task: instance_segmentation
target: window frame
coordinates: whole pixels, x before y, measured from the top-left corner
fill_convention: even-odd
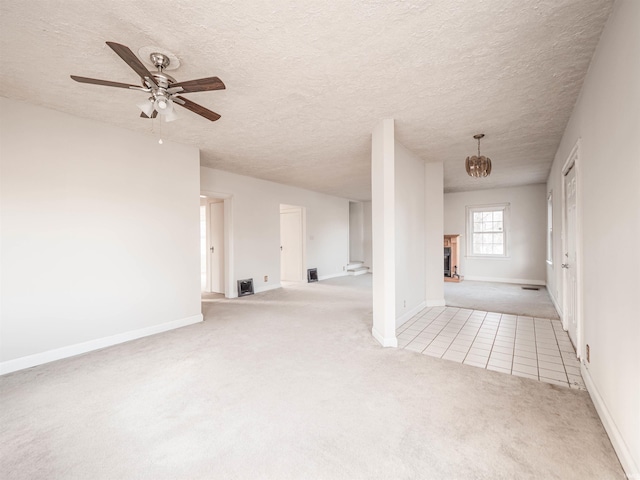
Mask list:
[[[510,234],[509,230],[510,220],[510,203],[501,203],[497,204],[473,205],[466,206],[466,232],[467,236],[466,247],[466,257],[489,259],[503,259],[509,257],[509,238]],[[503,254],[482,254],[473,252],[473,237],[474,233],[487,233],[485,232],[474,232],[473,214],[481,212],[495,212],[502,211],[503,218],[502,222],[503,248]]]

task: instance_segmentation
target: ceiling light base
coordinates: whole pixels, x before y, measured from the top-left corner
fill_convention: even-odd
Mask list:
[[[155,67],[161,70],[164,69],[170,65],[170,58],[167,56],[161,53],[160,53],[155,52],[150,54],[150,59],[152,63],[153,63]]]
[[[165,71],[170,71],[175,70],[180,67],[181,63],[177,56],[163,47],[155,45],[147,46],[141,47],[138,51],[138,56],[145,65],[158,68],[153,57],[155,55],[160,55],[168,59],[168,64],[162,68]]]

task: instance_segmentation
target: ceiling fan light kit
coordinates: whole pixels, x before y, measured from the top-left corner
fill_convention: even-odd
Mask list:
[[[164,71],[171,65],[171,56],[178,63],[175,55],[150,51],[149,57],[152,64],[156,67],[157,71],[151,73],[132,51],[126,46],[113,42],[105,42],[108,46],[138,74],[141,80],[141,86],[70,75],[76,82],[138,90],[151,95],[146,101],[136,104],[141,111],[141,118],[155,118],[158,114],[167,121],[172,121],[178,118],[173,105],[177,104],[211,121],[219,120],[220,115],[179,95],[188,93],[226,89],[224,83],[217,77],[210,77],[182,82],[178,82]]]
[[[465,164],[468,175],[475,178],[486,177],[491,173],[492,166],[490,158],[480,155],[480,139],[484,137],[484,134],[477,134],[472,137],[478,141],[478,155],[470,156],[466,158]]]

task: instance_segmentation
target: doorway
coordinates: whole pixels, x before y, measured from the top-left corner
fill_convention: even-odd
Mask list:
[[[305,277],[304,269],[305,267],[305,247],[304,243],[305,217],[303,207],[284,204],[280,206],[280,248],[281,252],[280,265],[280,281],[301,282]]]
[[[225,275],[225,202],[223,198],[201,196],[200,201],[201,243],[201,289],[203,293],[226,294]]]
[[[578,144],[573,150],[563,169],[563,247],[561,267],[563,271],[562,279],[563,285],[563,325],[576,349],[578,359],[582,356],[581,346],[582,338],[580,303],[580,270],[578,241],[579,235],[578,211],[579,207],[578,198]]]

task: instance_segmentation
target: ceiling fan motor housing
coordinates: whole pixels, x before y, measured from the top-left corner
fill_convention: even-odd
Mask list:
[[[152,91],[151,91],[154,101],[154,108],[161,114],[172,110],[171,100],[172,96],[167,90],[176,80],[171,76],[159,70],[158,72],[153,72],[152,74],[156,83],[158,88],[151,87]]]

